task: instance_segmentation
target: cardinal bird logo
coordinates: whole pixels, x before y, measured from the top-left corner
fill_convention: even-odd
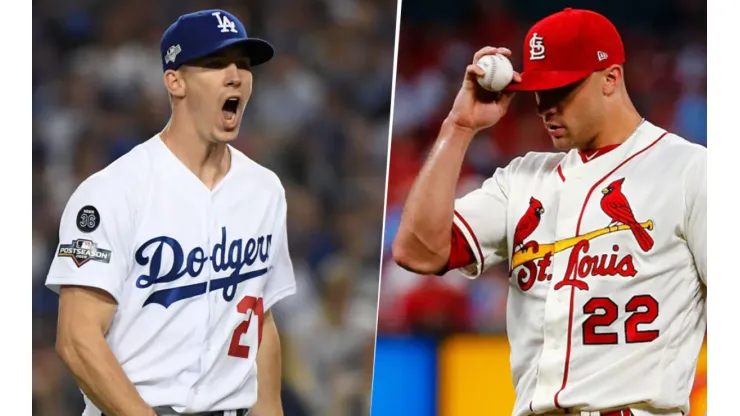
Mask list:
[[[541,217],[545,212],[541,202],[535,198],[531,196],[528,208],[516,226],[514,234],[514,252],[520,251],[525,251],[530,247],[534,248],[532,249],[535,254],[539,249],[537,241],[531,241],[525,244],[524,245],[524,240],[530,236],[538,226],[540,223]]]
[[[613,182],[602,190],[603,196],[601,200],[601,208],[612,220],[611,225],[615,225],[621,223],[629,227],[642,250],[646,252],[650,250],[654,245],[654,241],[645,229],[637,222],[627,199],[622,191],[624,177]]]

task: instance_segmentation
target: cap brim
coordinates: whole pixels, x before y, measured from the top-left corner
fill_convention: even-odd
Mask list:
[[[274,49],[270,43],[262,39],[256,38],[250,38],[246,39],[227,39],[222,42],[214,49],[209,52],[206,56],[217,52],[234,45],[239,45],[244,52],[244,54],[250,58],[250,63],[252,67],[260,65],[265,63],[272,59],[274,55]],[[188,60],[187,62],[204,57],[202,56],[197,56]]]
[[[247,56],[250,58],[250,62],[252,66],[257,66],[265,63],[269,61],[273,58],[275,52],[273,46],[268,42],[262,39],[256,38],[251,38],[235,43],[240,43],[243,47]]]
[[[511,91],[541,91],[561,88],[587,78],[593,71],[529,71],[521,74],[522,82],[511,82],[504,90]]]

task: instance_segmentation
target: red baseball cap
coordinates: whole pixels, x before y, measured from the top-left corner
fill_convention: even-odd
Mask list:
[[[512,91],[537,91],[560,88],[584,79],[594,72],[608,67],[614,64],[623,64],[625,60],[624,46],[616,28],[605,16],[592,11],[567,8],[538,21],[527,33],[523,47],[524,65],[521,82],[513,82],[505,89]]]

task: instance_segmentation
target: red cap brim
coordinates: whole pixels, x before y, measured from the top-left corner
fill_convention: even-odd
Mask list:
[[[594,71],[532,71],[521,73],[522,82],[517,82],[513,81],[504,89],[507,91],[542,91],[560,88],[584,79],[588,77]]]

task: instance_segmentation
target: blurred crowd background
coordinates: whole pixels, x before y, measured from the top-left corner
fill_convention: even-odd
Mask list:
[[[236,147],[280,176],[287,192],[290,249],[296,271],[298,294],[279,303],[273,310],[282,335],[285,415],[366,415],[371,380],[382,225],[392,79],[396,8],[396,0],[268,0],[260,1],[122,0],[34,0],[33,8],[33,415],[44,416],[80,415],[82,411],[81,394],[53,351],[58,297],[42,285],[58,241],[58,220],[69,196],[81,181],[161,130],[169,118],[169,106],[162,80],[159,45],[162,33],[180,14],[206,8],[225,8],[240,17],[250,35],[269,39],[277,49],[275,60],[254,70],[254,89]]]
[[[485,46],[507,47],[513,51],[512,63],[518,71],[522,66],[522,45],[527,31],[537,20],[567,7],[592,9],[605,15],[616,25],[622,36],[626,51],[625,77],[628,90],[638,110],[650,121],[705,146],[707,117],[706,2],[702,0],[630,0],[615,2],[531,0],[403,0],[402,7],[390,163],[379,313],[378,360],[389,372],[413,355],[416,359],[429,351],[415,343],[419,336],[441,342],[452,335],[470,333],[503,337],[508,283],[507,265],[496,266],[473,282],[452,271],[442,278],[416,275],[401,269],[392,261],[391,246],[405,199],[461,84],[464,70],[477,50]],[[551,140],[536,113],[534,94],[520,93],[514,100],[508,114],[493,128],[483,131],[472,144],[463,167],[458,190],[460,196],[476,188],[499,167],[529,151],[553,151]],[[419,383],[429,384],[427,394],[441,394],[424,363],[420,363],[419,372],[408,371],[403,375],[420,374]],[[392,394],[385,384],[376,366],[376,388]],[[410,406],[407,415],[436,414],[434,409],[419,410]],[[373,399],[374,408],[386,410],[384,395]],[[451,415],[452,408],[440,401],[440,414]],[[430,366],[441,365],[445,357],[429,358]],[[411,404],[410,395],[395,398]],[[502,386],[510,389],[511,382],[507,379]],[[410,340],[410,345],[400,344],[402,339]],[[502,377],[508,378],[508,366]]]

